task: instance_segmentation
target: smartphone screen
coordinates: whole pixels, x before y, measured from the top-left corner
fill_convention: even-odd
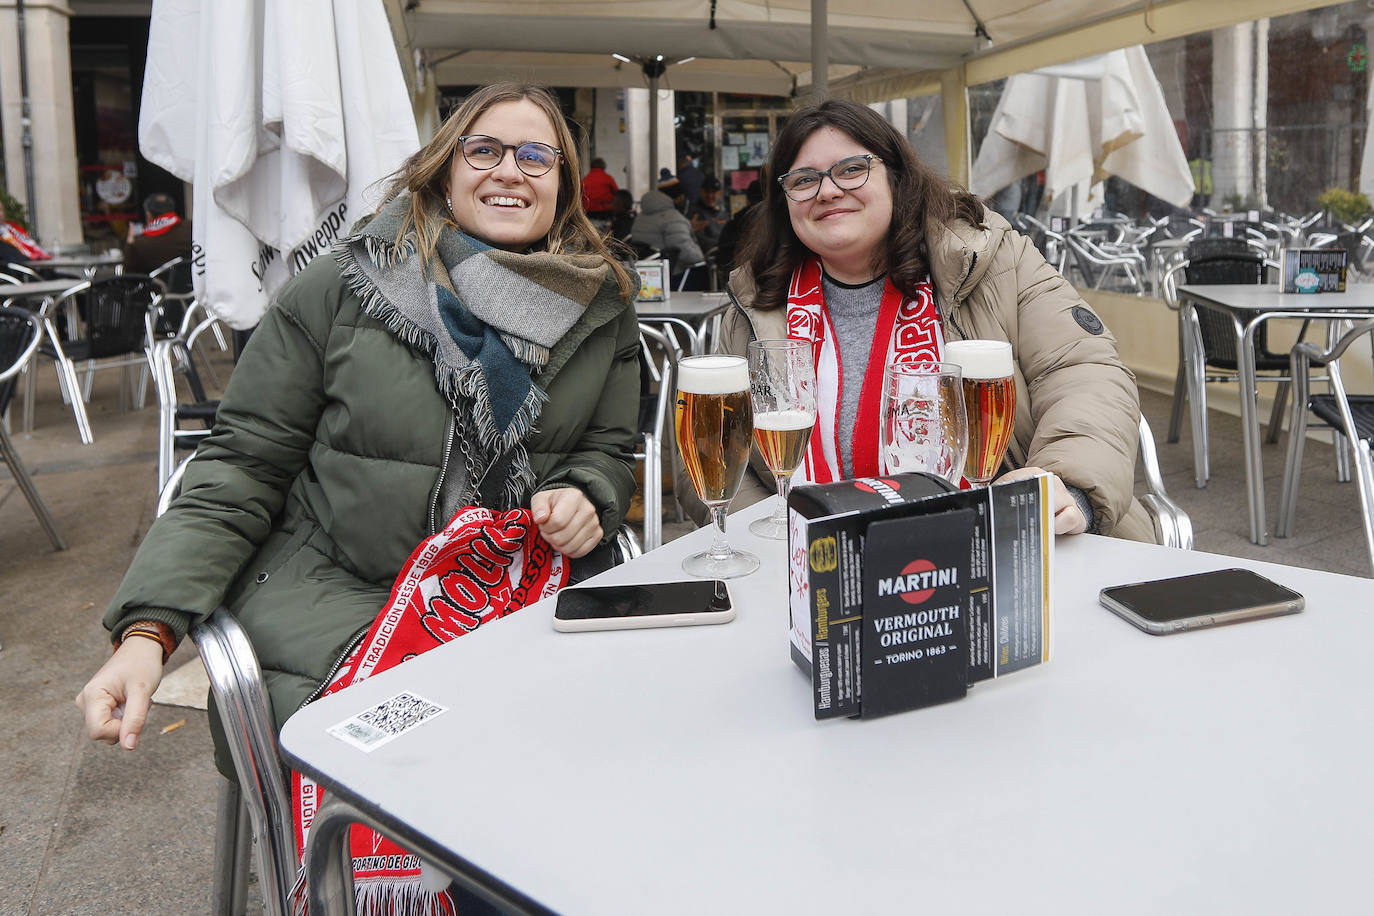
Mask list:
[[[555,619],[565,621],[672,616],[690,614],[717,614],[731,610],[730,596],[722,580],[694,580],[640,585],[586,587],[567,588],[558,594]]]
[[[1103,605],[1147,632],[1159,633],[1198,628],[1301,611],[1305,605],[1302,595],[1247,569],[1234,568],[1105,588],[1101,591],[1100,600]]]

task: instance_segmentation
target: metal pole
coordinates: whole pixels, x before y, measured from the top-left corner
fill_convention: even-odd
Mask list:
[[[657,189],[658,183],[658,90],[659,76],[651,70],[645,70],[649,74],[648,79],[650,96],[649,101],[649,152],[648,159],[650,175],[649,190]]]
[[[21,95],[22,100],[21,117],[21,142],[25,174],[26,202],[30,226],[34,238],[41,238],[37,215],[32,156],[31,105],[28,83],[25,27],[24,0],[16,0],[16,13]]]
[[[828,97],[828,45],[827,0],[811,0],[811,69],[813,101],[818,103]]]

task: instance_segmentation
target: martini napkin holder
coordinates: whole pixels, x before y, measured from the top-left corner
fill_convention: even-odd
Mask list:
[[[792,660],[811,678],[816,718],[883,715],[963,697],[971,684],[1050,660],[1050,563],[1053,546],[1048,476],[958,492],[930,474],[905,474],[794,487],[789,498],[789,638]]]

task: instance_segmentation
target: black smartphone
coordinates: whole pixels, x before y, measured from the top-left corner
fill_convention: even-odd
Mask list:
[[[558,593],[553,625],[555,629],[567,632],[713,624],[724,623],[734,618],[735,614],[726,584],[723,580],[692,580],[661,583],[609,586],[578,586],[566,588]]]
[[[1100,591],[1101,604],[1145,632],[1159,635],[1299,612],[1305,607],[1303,595],[1247,569],[1231,568],[1184,576],[1142,582],[1105,588]]]

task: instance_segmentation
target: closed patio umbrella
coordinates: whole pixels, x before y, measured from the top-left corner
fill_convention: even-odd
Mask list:
[[[1194,187],[1191,172],[1157,80],[1142,47],[1136,46],[1057,67],[1046,68],[1009,77],[972,171],[971,184],[974,193],[987,196],[1025,176],[1045,169],[1046,199],[1063,198],[1075,185],[1084,191],[1112,174],[1174,205],[1183,207],[1192,196]]]
[[[145,157],[194,185],[193,259],[197,293],[209,309],[236,329],[255,325],[278,288],[376,205],[382,188],[373,186],[419,147],[412,109],[381,0],[154,0],[139,129],[139,145]]]

